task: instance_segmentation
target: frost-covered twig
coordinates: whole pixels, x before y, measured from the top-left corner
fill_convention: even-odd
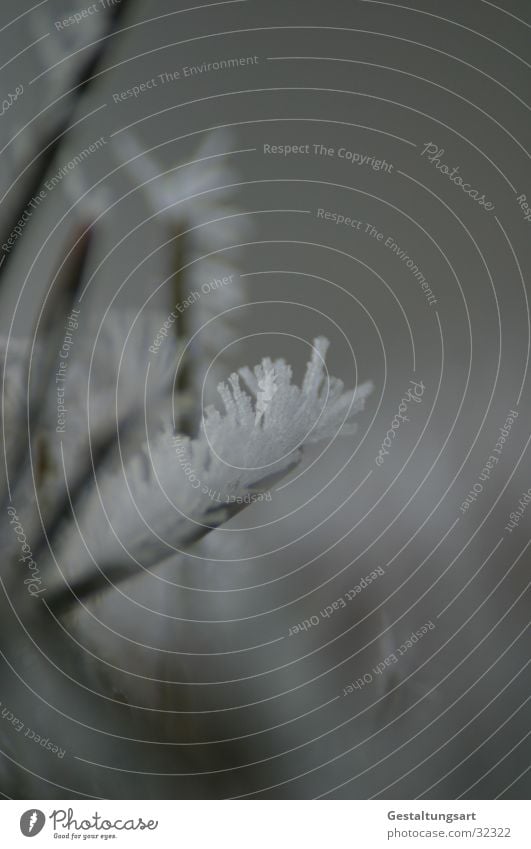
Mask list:
[[[97,79],[96,69],[103,60],[109,48],[115,45],[121,19],[131,0],[117,0],[106,8],[102,6],[98,15],[83,17],[83,26],[58,29],[54,24],[57,18],[50,4],[36,4],[27,17],[29,31],[26,40],[35,42],[35,50],[40,59],[39,68],[41,92],[39,100],[25,123],[30,125],[12,132],[13,139],[5,148],[1,161],[2,172],[9,175],[9,183],[5,184],[0,217],[0,243],[5,243],[17,222],[26,211],[30,201],[40,192],[47,171],[61,147],[69,137],[69,129],[75,123],[74,115],[79,106],[82,92],[89,87],[93,79]],[[9,254],[4,254],[4,261],[0,268],[0,274],[5,274],[12,257],[18,250],[18,243]],[[42,86],[46,87],[46,95],[42,96]],[[77,2],[80,9],[85,8],[84,4]]]
[[[201,434],[195,440],[177,435],[168,427],[118,472],[108,473],[98,481],[98,491],[93,490],[80,507],[77,518],[78,528],[67,527],[58,542],[56,555],[69,580],[78,581],[85,570],[100,567],[104,570],[125,563],[124,574],[131,574],[133,561],[145,568],[153,566],[176,549],[185,548],[243,508],[249,500],[246,496],[266,489],[272,477],[286,474],[301,460],[303,445],[355,432],[354,417],[363,407],[371,387],[369,383],[345,392],[341,381],[326,376],[324,360],[329,342],[321,337],[314,341],[313,353],[301,388],[291,383],[291,368],[282,360],[265,360],[252,371],[245,368],[218,387],[225,409],[224,414],[212,407],[206,409]],[[266,372],[277,386],[266,403],[255,399]],[[240,376],[245,381],[255,398],[241,387]],[[260,418],[256,418],[260,402]]]
[[[143,190],[148,206],[172,241],[172,249],[168,253],[173,281],[173,304],[178,307],[184,305],[191,292],[202,290],[203,285],[209,287],[209,295],[199,298],[193,310],[183,309],[175,328],[179,337],[186,340],[192,338],[208,323],[208,329],[193,346],[192,354],[194,365],[193,382],[201,384],[205,364],[231,340],[234,331],[223,312],[244,301],[237,268],[225,250],[242,242],[250,230],[247,217],[233,205],[234,191],[233,184],[237,182],[236,173],[227,160],[231,149],[232,134],[218,130],[207,135],[198,147],[191,161],[166,170],[161,168],[152,153],[145,151],[132,132],[120,136],[117,155],[136,184]],[[220,317],[217,321],[209,322],[214,317]]]

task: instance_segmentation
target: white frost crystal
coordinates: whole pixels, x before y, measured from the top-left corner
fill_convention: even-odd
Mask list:
[[[252,371],[245,367],[217,387],[225,408],[224,414],[213,407],[206,408],[200,435],[194,440],[176,435],[168,427],[118,472],[103,474],[78,513],[78,523],[85,542],[80,544],[79,533],[72,528],[64,535],[56,553],[62,569],[78,577],[82,562],[86,562],[85,544],[92,560],[104,568],[118,563],[131,565],[130,556],[144,567],[150,567],[179,548],[187,546],[206,531],[229,518],[236,504],[244,504],[250,493],[265,491],[272,476],[284,475],[300,460],[304,444],[333,439],[338,434],[353,434],[356,428],[352,419],[362,408],[372,385],[367,383],[345,393],[341,380],[327,377],[324,361],[329,342],[321,337],[313,342],[313,352],[301,387],[291,384],[292,370],[283,360],[265,360]],[[252,395],[241,387],[242,378]]]
[[[258,381],[258,388],[255,419],[255,424],[258,424],[261,419],[278,388],[276,384],[276,373],[270,361],[264,361],[263,375]]]

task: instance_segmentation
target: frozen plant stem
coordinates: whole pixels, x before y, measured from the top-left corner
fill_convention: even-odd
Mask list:
[[[355,433],[354,416],[362,410],[372,386],[367,383],[346,392],[341,381],[327,376],[324,365],[328,342],[320,336],[313,342],[313,352],[301,387],[291,384],[292,370],[283,360],[265,360],[253,370],[243,368],[217,387],[225,409],[223,414],[211,406],[206,409],[198,438],[178,437],[178,451],[173,427],[169,425],[121,469],[102,473],[98,482],[99,493],[92,490],[80,504],[77,513],[78,529],[69,524],[57,537],[56,559],[69,579],[77,581],[96,564],[104,571],[122,564],[124,576],[140,567],[151,568],[177,550],[184,550],[206,533],[225,522],[245,506],[246,497],[251,493],[264,492],[272,479],[284,476],[302,459],[304,445]],[[57,574],[55,581],[62,586],[62,578]],[[212,501],[212,491],[221,496]],[[249,392],[242,388],[241,379],[247,385]]]

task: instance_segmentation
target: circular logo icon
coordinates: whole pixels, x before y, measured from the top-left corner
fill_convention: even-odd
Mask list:
[[[33,837],[40,833],[45,824],[46,818],[44,813],[37,809],[31,809],[22,814],[20,821],[20,828],[23,835],[27,837]]]

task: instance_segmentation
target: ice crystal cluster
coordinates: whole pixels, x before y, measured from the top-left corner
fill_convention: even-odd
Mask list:
[[[266,358],[252,370],[245,367],[217,387],[225,410],[209,406],[205,411],[199,435],[193,439],[180,435],[169,425],[121,467],[103,475],[80,509],[76,528],[64,537],[59,548],[60,560],[66,564],[79,562],[79,532],[90,541],[91,557],[100,564],[136,561],[149,568],[175,550],[180,550],[229,518],[251,500],[247,496],[267,489],[271,482],[292,469],[301,459],[304,445],[354,433],[356,428],[353,418],[362,409],[371,386],[367,383],[345,392],[342,382],[327,375],[324,364],[329,341],[320,337],[314,340],[311,357],[301,387],[292,384],[292,370],[282,359],[272,360]]]

